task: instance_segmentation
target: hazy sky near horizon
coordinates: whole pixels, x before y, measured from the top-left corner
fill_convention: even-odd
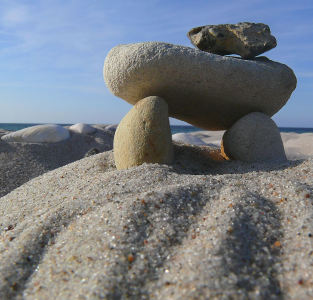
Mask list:
[[[243,21],[267,23],[278,42],[277,47],[265,54],[269,58],[286,64],[293,69],[298,79],[298,87],[284,108],[273,117],[280,127],[313,127],[313,0],[265,0],[209,1],[195,0],[191,1],[181,0],[166,1],[160,0],[116,0],[112,1],[102,0],[0,0],[0,123],[75,123],[79,122],[92,123],[118,123],[131,107],[124,101],[112,95],[104,84],[102,73],[103,62],[110,49],[119,44],[147,41],[161,41],[193,47],[185,34],[193,27],[210,24],[235,23]]]

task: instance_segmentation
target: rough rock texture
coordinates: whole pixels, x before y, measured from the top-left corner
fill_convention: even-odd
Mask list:
[[[171,133],[168,116],[168,104],[160,97],[151,96],[141,100],[131,109],[118,125],[114,138],[114,156],[117,169],[125,169],[134,166],[142,165],[144,162],[166,164],[172,162],[173,156]]]
[[[276,47],[277,43],[275,37],[271,35],[269,26],[261,23],[257,23],[241,22],[242,23],[234,24],[208,25],[194,28],[189,31],[187,35],[194,46],[195,46],[201,50],[220,55],[237,54],[246,59],[250,59],[271,49]]]
[[[289,98],[296,85],[296,78],[292,70],[285,65],[271,61],[265,58],[258,58],[254,60],[244,60],[236,58],[219,56],[188,47],[181,46],[158,42],[148,42],[135,44],[121,45],[113,48],[106,57],[104,64],[104,80],[112,93],[132,104],[148,96],[156,95],[165,99],[169,106],[169,115],[173,117],[187,122],[198,127],[209,130],[221,130],[229,128],[238,119],[251,112],[259,111],[271,116],[281,109]]]
[[[54,143],[62,141],[68,139],[70,136],[69,130],[59,125],[51,124],[46,124],[44,125],[38,125],[30,127],[10,133],[1,137],[2,140],[8,142],[13,142],[34,143]]]
[[[239,120],[228,130],[223,134],[222,151],[226,156],[232,159],[250,162],[258,161],[279,160],[286,160],[286,157],[282,141],[279,130],[274,121],[264,114],[256,112],[247,115]]]
[[[313,160],[268,164],[231,162],[213,163],[199,153],[207,151],[197,147],[176,147],[174,166],[148,164],[122,171],[115,170],[112,151],[95,155],[45,174],[36,178],[0,199],[0,299],[161,299],[181,300],[198,299],[313,299],[313,236],[313,187],[312,182]]]
[[[82,134],[91,134],[95,132],[96,130],[97,129],[87,124],[82,123],[78,123],[69,127],[69,129],[70,131]]]
[[[85,135],[72,133],[70,139],[56,143],[10,143],[0,140],[0,197],[1,197],[31,179],[56,168],[63,166],[72,162],[83,158],[86,153],[92,148],[96,148],[101,152],[111,150],[113,146],[113,133],[103,130],[99,128],[95,134],[91,135]]]

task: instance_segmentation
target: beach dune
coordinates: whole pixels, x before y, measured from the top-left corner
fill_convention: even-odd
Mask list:
[[[82,158],[90,150],[95,148],[100,152],[113,149],[113,138],[114,134],[110,131],[109,132],[99,125],[97,131],[92,134],[78,134],[72,131],[69,139],[56,143],[24,143],[8,142],[0,139],[0,197],[6,194],[29,180],[49,171],[60,167]],[[0,131],[0,136],[9,132],[4,131]]]
[[[218,299],[225,297],[236,299],[282,299],[309,299],[313,297],[312,280],[313,189],[312,182],[313,160],[288,161],[283,163],[248,163],[212,160],[208,154],[209,147],[175,145],[174,165],[145,164],[119,172],[114,166],[113,153],[109,151],[80,160],[44,174],[26,183],[0,199],[0,299],[109,299]]]

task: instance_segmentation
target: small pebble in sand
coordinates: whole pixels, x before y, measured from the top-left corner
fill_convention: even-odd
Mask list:
[[[131,254],[129,254],[127,258],[127,259],[129,263],[133,263],[134,261],[134,256]]]
[[[282,246],[280,241],[276,241],[275,243],[274,241],[273,247],[274,247],[278,248]]]

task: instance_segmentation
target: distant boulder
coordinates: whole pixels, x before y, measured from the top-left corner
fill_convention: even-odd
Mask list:
[[[207,144],[198,137],[192,135],[188,133],[177,133],[172,135],[172,140],[175,142],[184,143],[182,144],[200,145],[205,145]]]
[[[90,134],[95,132],[96,130],[97,129],[87,124],[82,123],[78,123],[69,127],[69,130],[77,133],[84,134]]]
[[[1,137],[2,140],[8,142],[36,143],[53,143],[62,141],[68,139],[70,135],[69,131],[65,128],[59,125],[51,124],[46,124],[44,125],[38,125],[30,127],[14,132],[5,135]]]
[[[105,129],[112,132],[115,132],[118,126],[118,124],[112,124],[107,126],[106,125]]]

